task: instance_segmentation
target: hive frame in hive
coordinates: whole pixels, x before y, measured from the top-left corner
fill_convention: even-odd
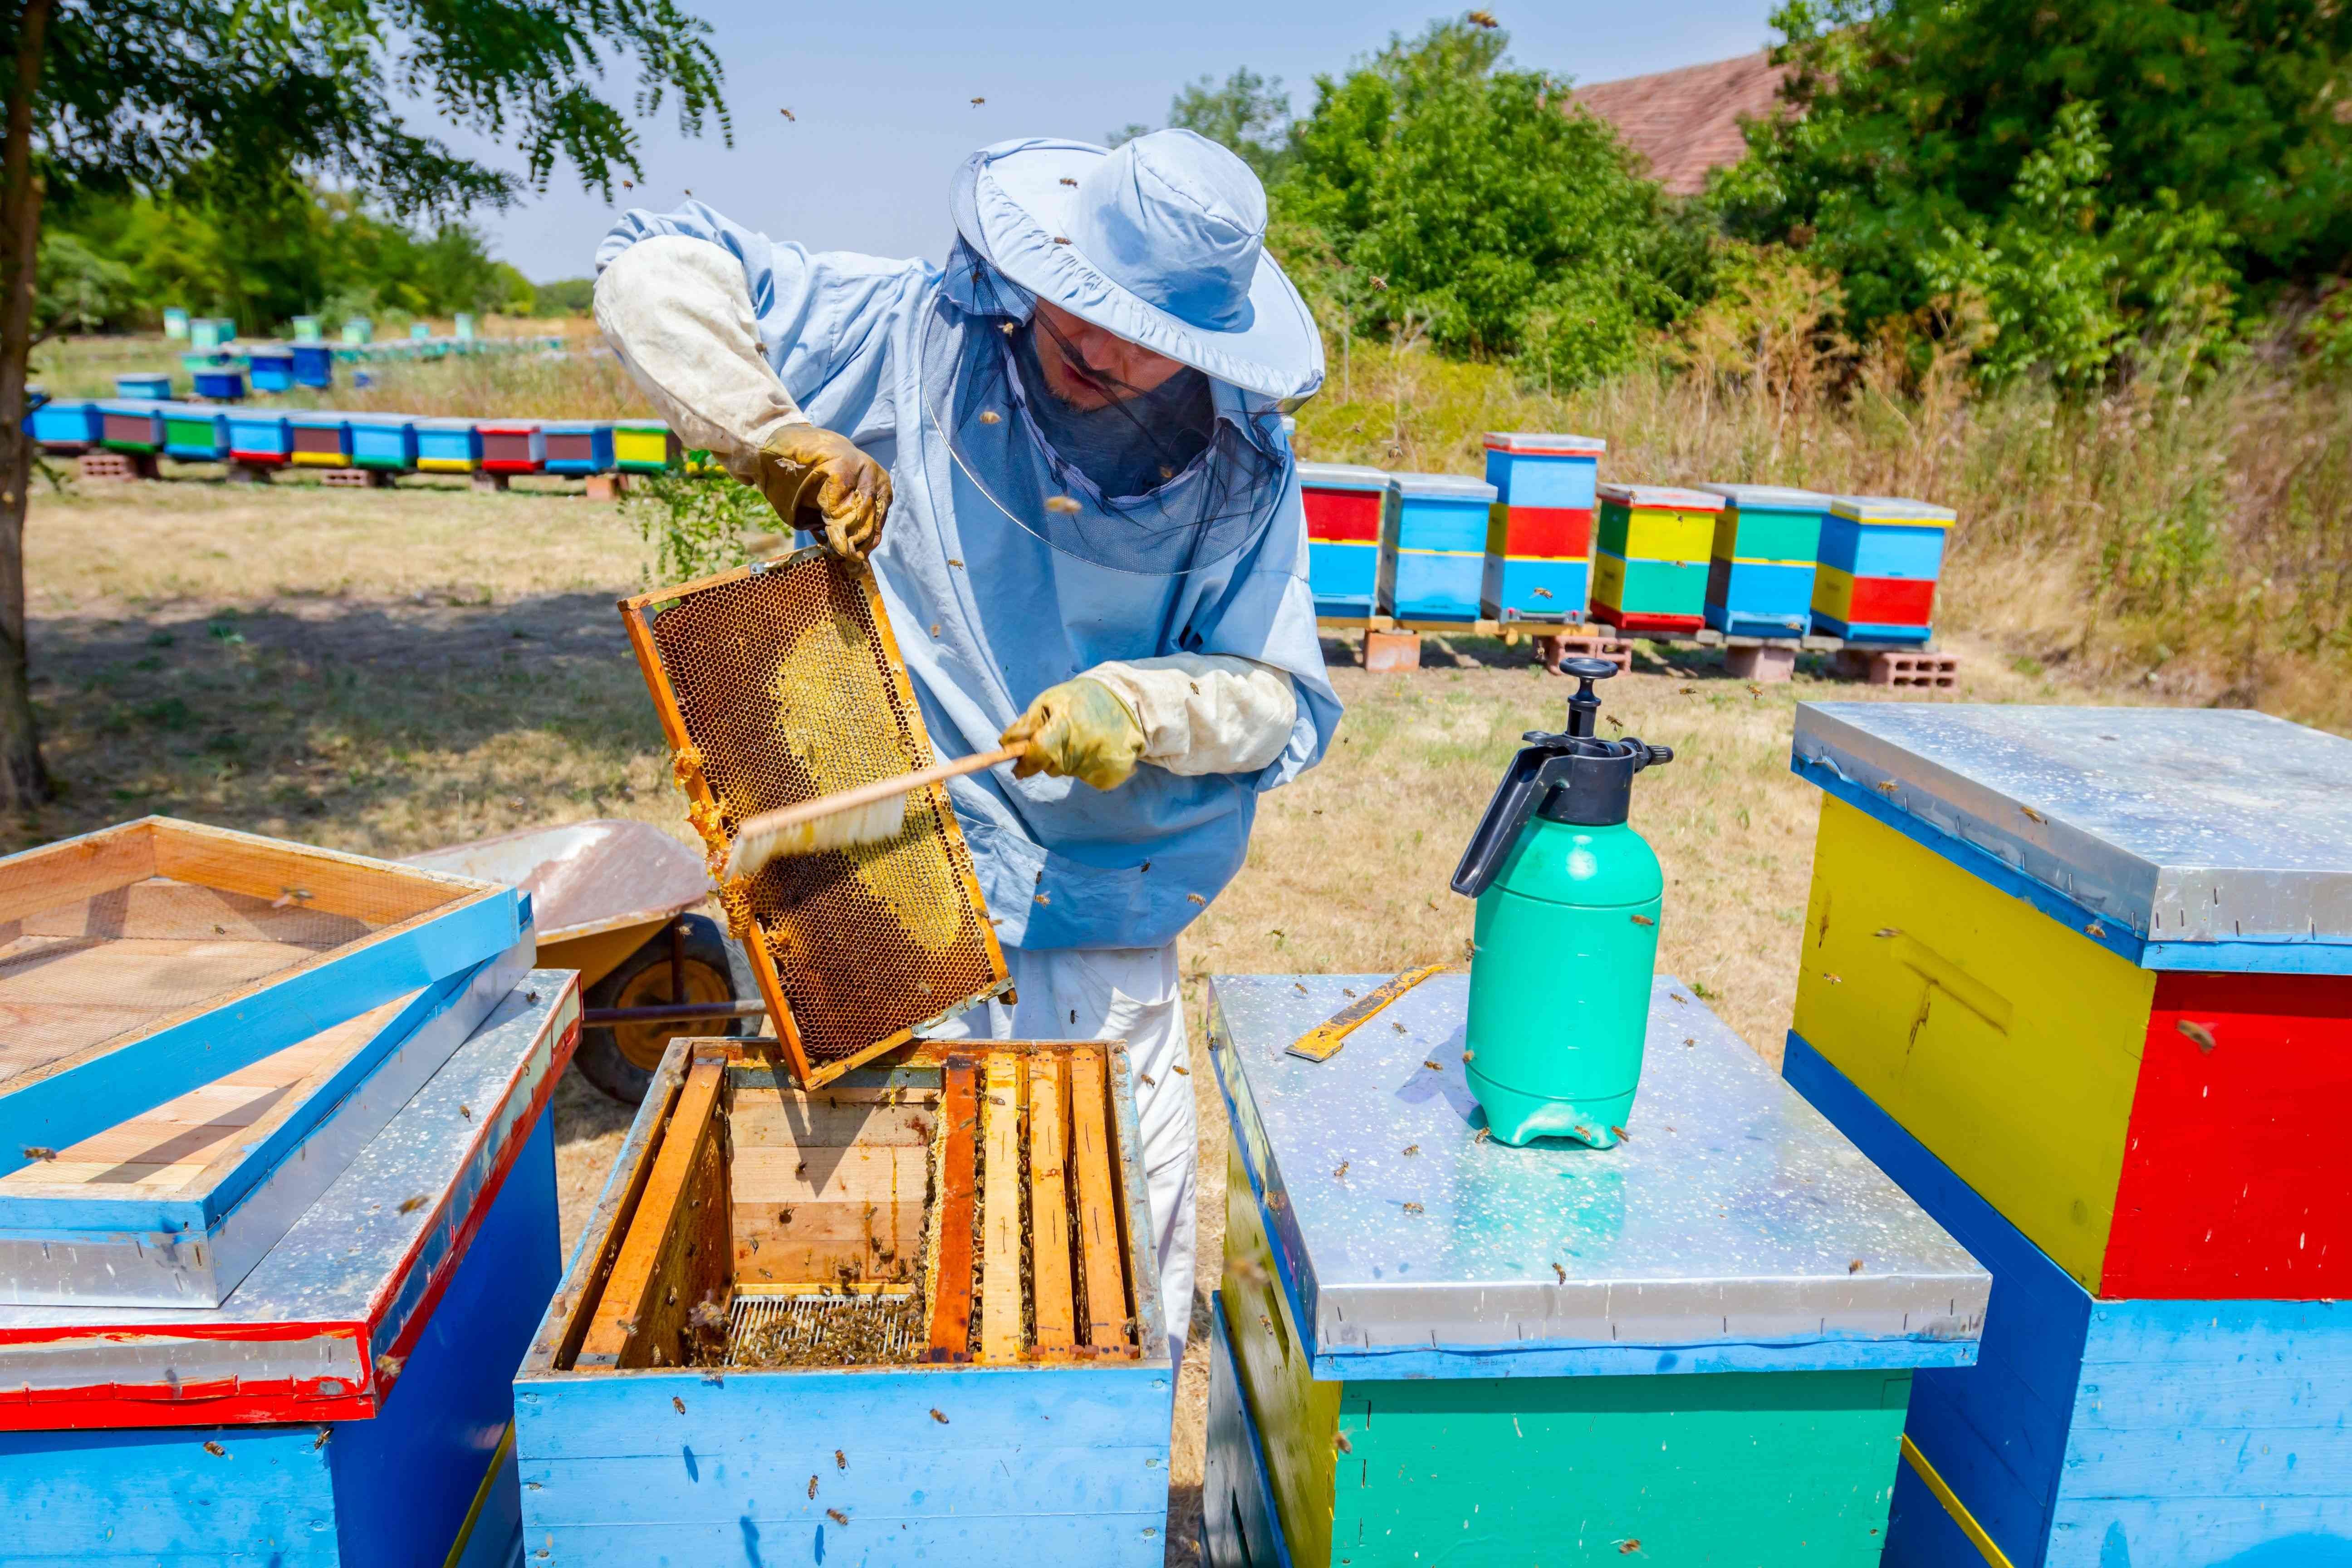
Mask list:
[[[813,549],[620,600],[624,622],[677,763],[677,780],[689,801],[689,815],[711,852],[715,881],[736,822],[711,784],[653,628],[656,616],[688,597],[780,573],[827,566],[854,587],[870,625],[896,704],[894,712],[914,751],[908,770],[926,765],[935,754],[873,573],[861,563],[845,566],[822,550]],[[944,784],[934,784],[908,796],[910,819],[922,801],[931,809],[985,957],[986,978],[964,994],[929,997],[941,1005],[832,1059],[818,1062],[802,1020],[784,993],[784,979],[766,932],[753,921],[729,920],[742,945],[794,1080],[805,1088],[822,1084],[908,1040],[921,1027],[1009,988],[1009,972]],[[810,794],[754,803],[753,810],[799,803]],[[773,865],[758,877],[776,874]]]

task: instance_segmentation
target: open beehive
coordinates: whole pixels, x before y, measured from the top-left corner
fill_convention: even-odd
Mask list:
[[[530,1539],[562,1561],[632,1562],[709,1549],[696,1561],[739,1562],[756,1531],[849,1530],[848,1546],[885,1530],[898,1551],[1014,1549],[1030,1541],[1056,1561],[1159,1563],[1172,1385],[1123,1047],[1095,1042],[921,1042],[817,1089],[793,1085],[777,1040],[673,1041],[518,1382],[518,1436]],[[1005,1489],[999,1461],[1042,1479],[1026,1498]]]
[[[931,765],[936,758],[871,571],[814,550],[622,601],[620,607],[675,756],[675,771],[718,879],[738,827],[747,817]],[[909,1038],[920,1026],[1004,988],[1007,970],[944,785],[908,795],[903,831],[889,842],[772,862],[751,877],[720,881],[719,900],[748,955],[793,1080],[817,1085]]]

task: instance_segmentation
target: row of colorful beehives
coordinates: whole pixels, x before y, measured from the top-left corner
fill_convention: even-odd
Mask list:
[[[27,418],[27,428],[43,450],[62,456],[102,449],[191,462],[226,463],[257,468],[302,467],[425,472],[587,475],[613,472],[659,472],[677,466],[683,456],[676,437],[659,421],[494,420],[331,411],[273,411],[166,401],[124,399],[101,401],[63,400],[46,403]]]
[[[1299,474],[1307,519],[1310,582],[1320,616],[1340,619],[1384,616],[1408,623],[1605,624],[1623,632],[1686,637],[1705,627],[1727,635],[1787,639],[1820,634],[1855,642],[1918,646],[1928,640],[1949,510],[1898,498],[1832,496],[1777,487],[1727,484],[1691,489],[1599,483],[1596,472],[1607,443],[1596,437],[1553,434],[1489,433],[1486,479],[1302,463]]]

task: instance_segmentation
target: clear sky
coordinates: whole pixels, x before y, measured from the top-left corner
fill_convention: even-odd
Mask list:
[[[1311,105],[1315,74],[1339,70],[1399,31],[1414,34],[1440,13],[1431,0],[1345,5],[1332,0],[1159,0],[1144,5],[1034,4],[1017,7],[847,0],[820,5],[780,0],[685,0],[709,23],[724,65],[735,142],[680,137],[668,110],[644,126],[646,178],[618,201],[665,210],[692,194],[748,226],[818,247],[943,258],[950,232],[944,195],[950,172],[972,148],[1003,138],[1044,133],[1095,140],[1130,121],[1161,124],[1173,92],[1206,72],[1222,79],[1238,65],[1283,79],[1300,111]],[[1540,6],[1494,5],[1517,63],[1591,83],[1735,56],[1771,42],[1770,0],[1553,0]],[[560,166],[547,190],[506,214],[475,214],[498,253],[536,281],[585,274],[614,211]],[[458,148],[512,168],[513,156],[461,133],[446,132]],[[628,100],[629,82],[614,75],[606,93]]]

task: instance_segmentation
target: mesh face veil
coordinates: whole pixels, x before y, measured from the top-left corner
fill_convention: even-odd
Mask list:
[[[1055,395],[1020,368],[1024,355],[1061,355],[1084,365],[1085,358],[1036,311],[1027,292],[1007,281],[960,239],[950,262],[948,285],[923,321],[920,348],[926,414],[967,479],[1013,523],[1065,553],[1111,570],[1150,575],[1181,575],[1216,565],[1245,548],[1265,526],[1286,482],[1286,458],[1278,415],[1271,408],[1240,410],[1189,370],[1160,389],[1136,389],[1090,363],[1086,374],[1113,396],[1100,411],[1037,405]],[[1119,475],[1142,481],[1136,494],[1109,494],[1092,474],[1123,489]],[[1049,430],[1061,431],[1068,451],[1058,448]]]

